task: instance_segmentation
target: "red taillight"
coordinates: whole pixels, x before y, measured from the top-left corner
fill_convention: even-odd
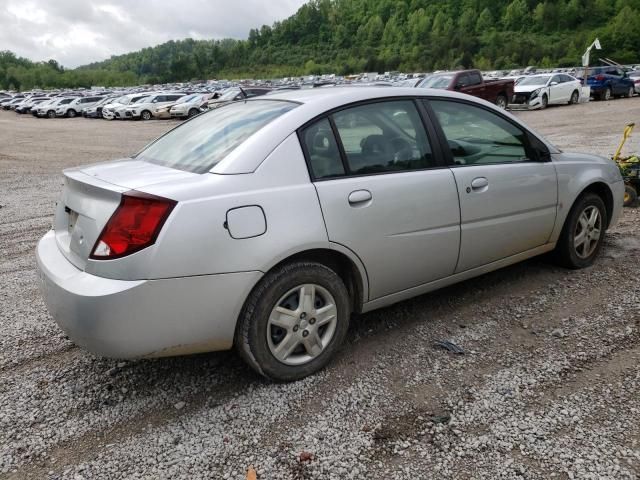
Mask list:
[[[603,81],[607,78],[603,75],[596,75],[595,78],[596,81]]]
[[[122,195],[120,204],[109,220],[98,238],[90,256],[93,259],[105,260],[126,256],[154,244],[161,229],[177,202],[168,199],[138,192],[128,192]]]

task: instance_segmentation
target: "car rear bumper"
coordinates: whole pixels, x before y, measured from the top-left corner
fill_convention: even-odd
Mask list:
[[[94,276],[76,268],[62,255],[57,246],[54,232],[50,231],[38,243],[36,254],[40,285],[48,310],[58,325],[76,344],[97,355],[116,358],[129,358],[169,356],[228,349],[232,347],[236,322],[245,299],[253,287],[262,276],[262,272],[246,272],[152,280],[125,281]]]

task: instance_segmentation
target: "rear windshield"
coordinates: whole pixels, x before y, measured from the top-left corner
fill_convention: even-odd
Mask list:
[[[275,119],[296,107],[295,103],[281,101],[256,100],[232,103],[195,117],[191,120],[172,130],[147,147],[136,156],[137,159],[164,166],[197,173],[203,173],[209,170],[252,135]]]

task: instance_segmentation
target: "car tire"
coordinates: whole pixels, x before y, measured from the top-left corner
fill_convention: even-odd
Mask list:
[[[140,117],[143,120],[150,120],[152,117],[152,115],[150,111],[146,110],[142,111]]]
[[[242,358],[256,371],[269,379],[286,382],[301,379],[322,369],[338,351],[347,334],[351,312],[348,292],[342,280],[333,270],[319,263],[301,261],[287,264],[267,274],[252,291],[245,303],[237,325],[234,344]],[[318,320],[313,316],[331,305],[335,308],[325,312],[326,318]],[[274,325],[277,308],[292,315],[279,313],[277,319],[278,324]],[[303,295],[308,303],[305,308],[300,301]]]
[[[607,101],[611,100],[612,96],[612,91],[610,87],[607,87],[602,95],[602,100]]]
[[[548,98],[546,94],[543,94],[542,98],[541,99],[541,109],[543,109],[547,108],[548,104]]]
[[[46,115],[49,118],[55,118],[56,116],[56,115],[54,110],[49,110]]]
[[[570,105],[577,104],[579,101],[579,93],[576,89],[572,94],[569,103]]]
[[[75,110],[71,109],[69,109],[66,114],[66,115],[68,118],[72,118],[76,117],[77,113]]]
[[[630,185],[625,185],[624,200],[624,207],[633,207],[637,206],[638,202],[638,193],[634,187]]]
[[[633,97],[635,93],[635,89],[634,87],[630,87],[626,95],[624,96],[627,98],[631,98]]]
[[[603,243],[608,222],[607,212],[604,202],[600,196],[594,193],[587,193],[582,195],[577,199],[568,215],[556,247],[555,254],[557,263],[567,268],[574,269],[584,268],[592,265],[598,255]],[[597,229],[597,237],[593,236]],[[592,217],[594,211],[598,213]]]
[[[193,108],[188,111],[188,118],[190,118],[200,113],[199,109]]]

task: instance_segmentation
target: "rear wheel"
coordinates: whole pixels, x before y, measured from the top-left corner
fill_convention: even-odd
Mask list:
[[[496,100],[495,104],[498,108],[503,109],[503,110],[507,108],[508,101],[506,96],[501,94],[496,98]]]
[[[612,94],[611,88],[609,87],[607,87],[602,95],[602,99],[606,101],[607,101],[611,100]]]
[[[145,110],[141,113],[141,118],[144,120],[150,120],[152,117],[151,111]]]
[[[630,185],[625,185],[624,202],[624,207],[629,207],[636,206],[638,201],[638,193],[634,187]]]
[[[555,254],[559,263],[568,268],[576,269],[588,267],[594,262],[602,246],[605,232],[608,222],[606,208],[601,197],[593,193],[587,193],[578,198],[571,210],[566,220],[557,245]]]
[[[294,381],[315,373],[326,365],[341,346],[348,329],[350,312],[348,292],[341,278],[332,270],[321,264],[309,262],[296,262],[284,266],[266,275],[254,289],[247,300],[240,317],[236,331],[235,346],[247,363],[264,376],[279,381]]]
[[[579,100],[579,93],[576,89],[572,94],[569,103],[570,105],[575,104],[577,104]]]
[[[624,96],[627,98],[631,98],[633,97],[635,92],[635,88],[634,87],[630,87],[628,90],[627,94]]]

